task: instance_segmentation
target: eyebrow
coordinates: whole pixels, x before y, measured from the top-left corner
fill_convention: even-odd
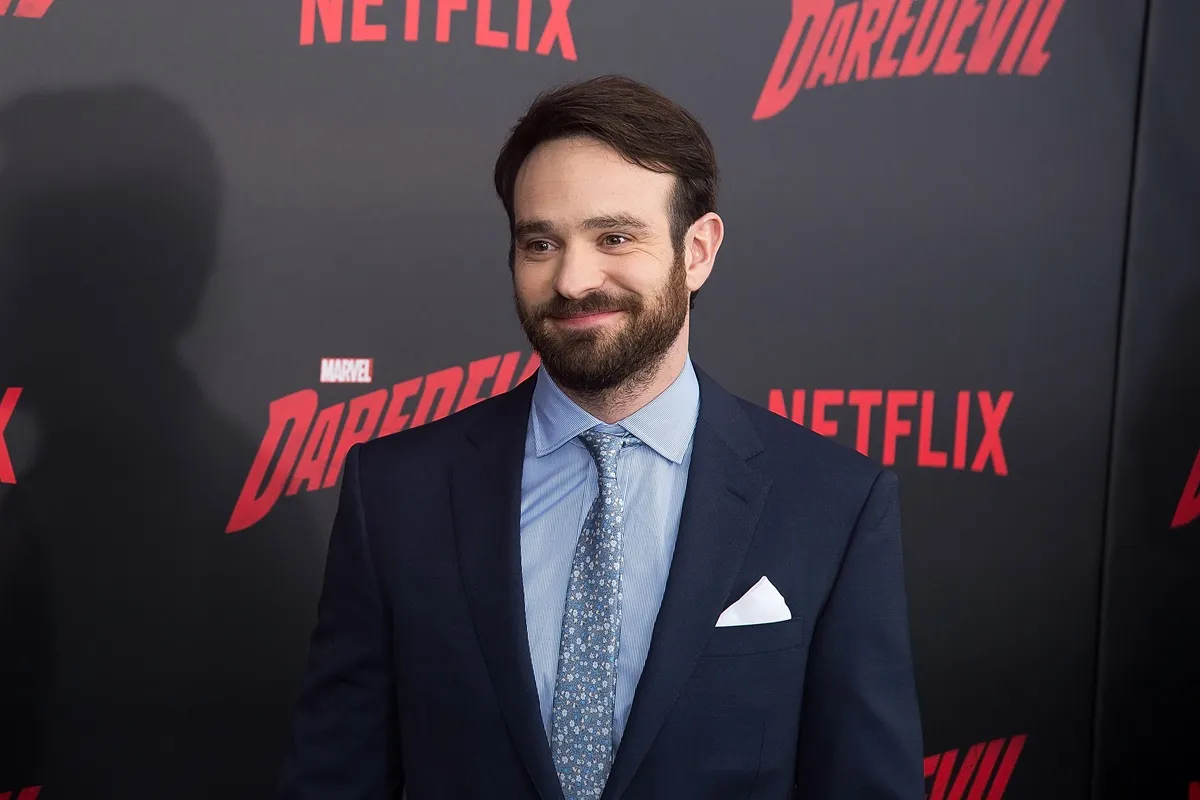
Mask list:
[[[582,221],[581,226],[587,230],[600,230],[618,228],[640,233],[650,230],[650,226],[639,217],[626,213],[615,213],[589,217]],[[517,237],[539,234],[548,234],[555,233],[557,229],[555,225],[548,220],[541,219],[519,220],[514,227],[514,232]]]

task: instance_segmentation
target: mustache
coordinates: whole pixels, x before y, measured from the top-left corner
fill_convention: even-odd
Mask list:
[[[635,297],[619,297],[597,291],[578,299],[570,299],[559,295],[530,309],[530,317],[541,320],[550,317],[564,317],[605,312],[623,311],[636,312],[641,310],[641,305]]]

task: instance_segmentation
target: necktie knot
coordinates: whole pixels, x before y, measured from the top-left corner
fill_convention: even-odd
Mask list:
[[[579,435],[580,439],[588,449],[594,460],[602,478],[609,477],[615,477],[615,472],[618,456],[622,447],[631,446],[640,441],[630,433],[620,434],[604,432],[594,428]]]

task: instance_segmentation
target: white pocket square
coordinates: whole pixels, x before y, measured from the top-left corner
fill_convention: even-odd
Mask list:
[[[752,625],[791,620],[791,612],[783,597],[765,575],[751,589],[722,613],[716,623],[716,627]]]

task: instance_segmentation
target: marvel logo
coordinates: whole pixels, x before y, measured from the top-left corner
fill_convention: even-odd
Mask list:
[[[358,383],[363,384],[372,382],[373,368],[373,359],[367,358],[321,358],[320,383]]]

